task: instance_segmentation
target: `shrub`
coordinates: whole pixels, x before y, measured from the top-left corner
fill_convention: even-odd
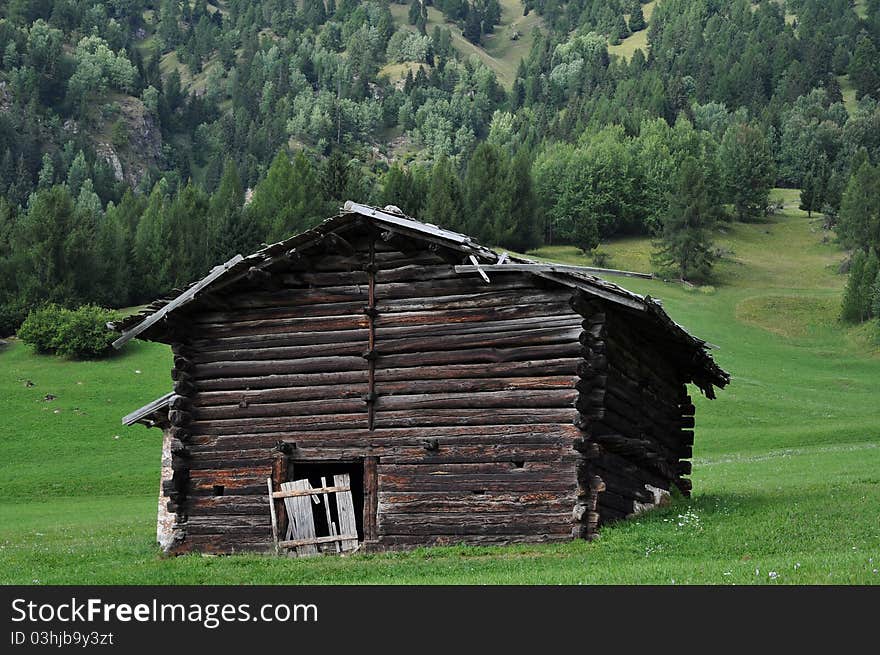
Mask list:
[[[30,313],[19,330],[18,336],[40,353],[51,353],[74,358],[95,358],[106,356],[111,351],[114,334],[106,327],[106,323],[118,318],[117,313],[92,305],[84,305],[75,310],[70,310],[54,305],[48,305]]]
[[[63,312],[68,311],[57,305],[50,304],[31,311],[21,325],[18,331],[18,337],[25,343],[33,347],[37,353],[51,353],[55,352],[59,321]]]
[[[601,268],[607,268],[611,259],[611,255],[608,251],[599,250],[598,248],[593,250],[590,254],[593,266]]]

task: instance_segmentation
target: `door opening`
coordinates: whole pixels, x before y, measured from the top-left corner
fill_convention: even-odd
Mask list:
[[[289,462],[288,477],[289,481],[307,480],[312,488],[317,489],[335,486],[335,481],[341,476],[347,475],[351,501],[354,511],[354,521],[359,542],[364,540],[363,512],[364,508],[364,464],[362,459],[353,461],[333,461],[293,460]],[[340,496],[343,492],[317,495],[312,497],[317,499],[318,503],[313,502],[312,506],[316,537],[331,537],[334,523],[339,535],[340,502],[346,502]]]

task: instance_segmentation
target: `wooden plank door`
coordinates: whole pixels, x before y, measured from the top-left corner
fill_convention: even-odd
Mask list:
[[[300,556],[316,555],[318,550],[315,540],[316,536],[311,494],[283,498],[289,519],[287,540],[296,541],[312,541],[296,547],[296,553]],[[286,482],[281,485],[282,491],[303,491],[312,490],[308,480],[297,480],[292,482]]]

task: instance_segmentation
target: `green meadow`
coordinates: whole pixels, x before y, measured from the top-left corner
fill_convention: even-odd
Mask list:
[[[397,553],[296,559],[256,556],[162,558],[154,543],[161,435],[140,426],[122,428],[120,417],[169,390],[170,351],[162,345],[135,342],[109,361],[77,362],[35,355],[14,340],[0,354],[0,582],[23,584],[84,583],[111,584],[385,583],[640,584],[877,584],[880,578],[880,352],[873,326],[843,326],[836,319],[844,277],[836,272],[844,255],[820,221],[797,210],[797,192],[778,190],[787,209],[759,224],[724,224],[716,238],[725,255],[710,286],[687,287],[673,281],[614,278],[625,287],[661,299],[673,318],[715,346],[714,356],[732,375],[732,384],[713,401],[698,397],[693,497],[605,529],[597,541],[505,547],[445,547]],[[603,245],[612,268],[651,271],[649,240],[629,239]],[[590,261],[571,247],[541,248],[536,257],[589,265]]]

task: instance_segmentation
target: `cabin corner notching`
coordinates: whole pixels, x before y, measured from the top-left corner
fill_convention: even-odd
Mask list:
[[[710,397],[730,380],[701,342],[675,323],[654,300],[631,293],[583,268],[544,264],[495,252],[462,235],[404,217],[395,210],[347,203],[343,211],[317,227],[246,257],[237,256],[173,298],[161,300],[115,325],[118,346],[135,337],[169,343],[174,354],[173,392],[123,419],[163,428],[164,440],[158,538],[166,552],[278,551],[296,555],[456,543],[491,544],[593,538],[600,526],[657,505],[674,487],[688,495],[694,419],[689,383]]]

